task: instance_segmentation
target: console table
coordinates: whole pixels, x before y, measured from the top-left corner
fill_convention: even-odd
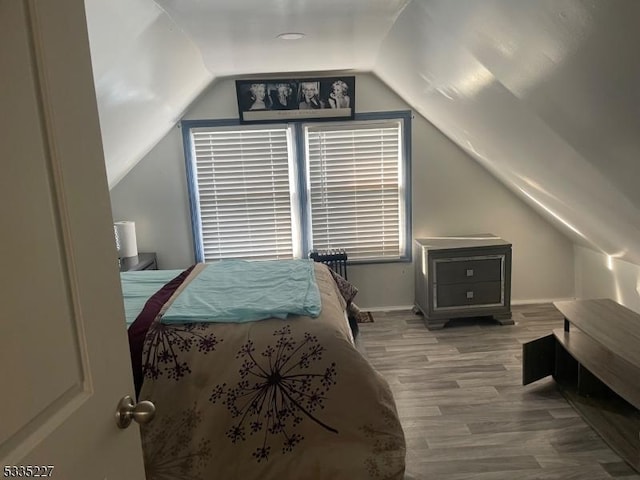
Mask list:
[[[523,344],[523,385],[528,384],[549,375],[553,376],[566,398],[583,417],[624,460],[640,472],[640,315],[609,299],[561,301],[553,303],[565,318],[563,329],[555,329],[551,335]]]

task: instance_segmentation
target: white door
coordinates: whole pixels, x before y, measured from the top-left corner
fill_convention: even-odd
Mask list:
[[[138,424],[119,431],[114,416],[119,398],[133,391],[109,200],[89,52],[83,0],[0,0],[0,276],[0,479],[18,472],[4,466],[53,466],[51,478],[69,480],[144,479]]]

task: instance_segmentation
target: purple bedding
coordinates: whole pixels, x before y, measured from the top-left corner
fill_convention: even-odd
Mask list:
[[[176,290],[188,276],[195,266],[191,266],[165,285],[146,302],[143,309],[128,329],[128,334],[135,389],[136,397],[138,396],[142,385],[143,377],[142,359],[145,337],[151,325],[158,316],[161,310]]]

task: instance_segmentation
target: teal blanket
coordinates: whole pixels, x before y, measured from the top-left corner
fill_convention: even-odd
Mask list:
[[[131,325],[142,310],[147,300],[167,283],[180,274],[184,270],[146,270],[140,271],[121,272],[120,274],[126,321],[127,326]]]
[[[162,317],[162,323],[214,322],[235,323],[247,322],[271,318],[286,318],[290,315],[301,315],[316,317],[321,313],[320,294],[315,277],[313,260],[287,260],[265,261],[223,260],[209,264],[185,287]]]

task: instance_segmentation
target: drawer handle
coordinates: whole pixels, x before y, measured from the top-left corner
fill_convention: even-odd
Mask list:
[[[472,291],[467,291],[466,294],[466,298],[469,299],[473,299],[474,297],[474,292]]]
[[[472,277],[474,274],[474,270],[472,269],[466,269],[466,276],[468,277]]]

